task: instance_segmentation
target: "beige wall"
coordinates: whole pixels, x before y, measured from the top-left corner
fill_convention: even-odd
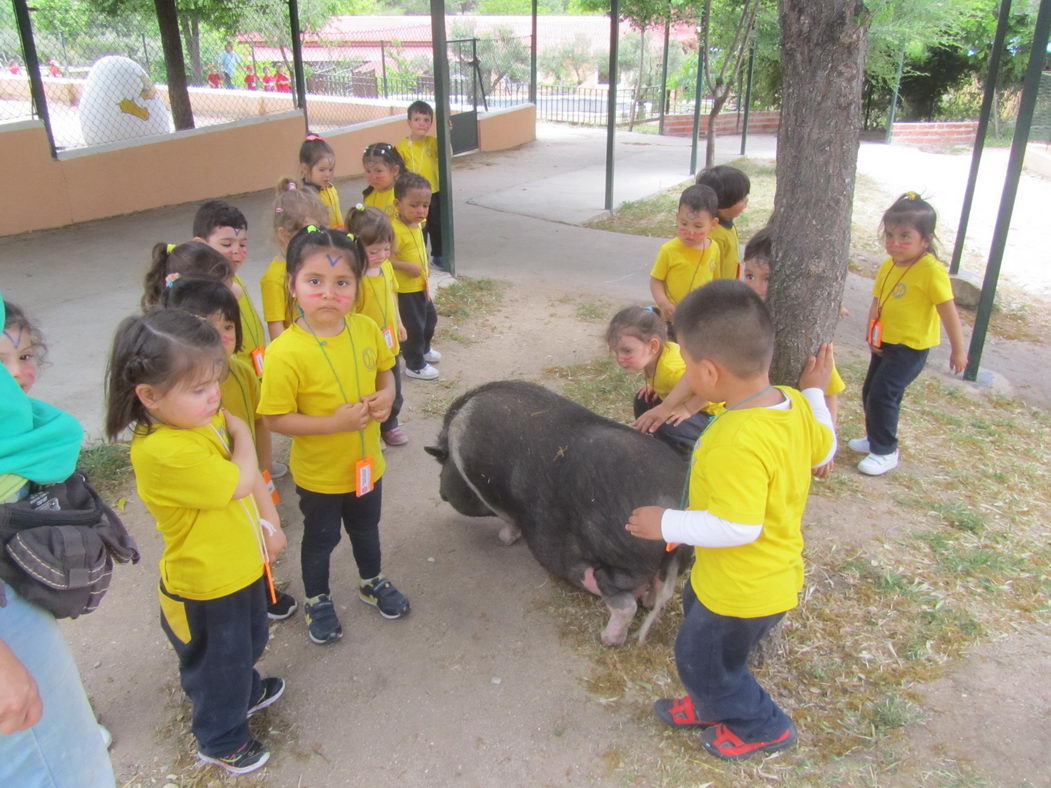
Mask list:
[[[479,115],[478,124],[479,147],[481,151],[494,151],[510,149],[535,140],[536,136],[536,107],[530,104],[520,106]]]

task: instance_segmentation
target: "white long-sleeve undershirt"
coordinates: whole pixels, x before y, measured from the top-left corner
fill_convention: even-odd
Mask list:
[[[664,512],[661,523],[662,535],[666,542],[704,547],[732,547],[748,544],[758,539],[762,531],[762,524],[744,524],[732,522],[711,514],[707,511],[685,511],[668,509]],[[831,415],[826,405],[823,392],[817,388],[807,388],[802,393],[810,404],[816,420],[832,431],[832,444],[829,452],[823,460],[813,467],[821,467],[835,456],[837,444]],[[788,410],[791,406],[791,400],[786,397],[785,401],[769,407],[776,410]]]

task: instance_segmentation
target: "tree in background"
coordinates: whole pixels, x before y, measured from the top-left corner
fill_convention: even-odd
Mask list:
[[[600,56],[593,52],[589,38],[584,33],[579,33],[570,41],[563,41],[556,47],[545,49],[539,59],[538,68],[542,73],[553,76],[559,83],[567,83],[578,86],[584,83],[596,70]]]
[[[822,341],[832,340],[846,277],[859,138],[868,13],[858,0],[779,0],[783,81],[782,105],[776,165],[777,184],[771,225],[775,236],[769,302],[776,332],[776,343],[771,375],[773,383],[795,385],[807,359]]]
[[[474,22],[453,22],[448,36],[450,40],[464,40],[477,38],[477,55],[482,78],[488,83],[481,86],[488,96],[503,82],[519,83],[528,81],[530,77],[530,51],[528,41],[517,36],[514,30],[507,26],[498,26],[486,32],[486,37],[477,37]],[[469,56],[469,50],[463,48],[461,53],[457,58],[465,68],[464,73],[473,66],[464,59]]]

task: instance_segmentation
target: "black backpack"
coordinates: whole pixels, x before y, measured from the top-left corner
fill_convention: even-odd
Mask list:
[[[62,483],[49,485],[31,485],[29,497],[16,502],[0,504],[0,580],[10,585],[24,598],[45,608],[58,618],[74,618],[95,609],[108,588],[114,560],[120,563],[137,562],[140,557],[135,543],[114,511],[108,507],[80,473],[75,473]],[[0,582],[0,606],[4,602]]]

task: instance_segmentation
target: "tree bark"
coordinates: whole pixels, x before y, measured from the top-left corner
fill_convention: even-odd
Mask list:
[[[194,129],[194,121],[186,83],[186,75],[175,0],[154,0],[155,8],[165,61],[169,101],[176,130]]]
[[[846,277],[862,103],[862,87],[869,16],[860,0],[779,0],[783,86],[776,168],[777,185],[771,222],[774,232],[769,304],[777,335],[771,378],[774,383],[795,385],[807,359],[823,341],[832,341]]]

